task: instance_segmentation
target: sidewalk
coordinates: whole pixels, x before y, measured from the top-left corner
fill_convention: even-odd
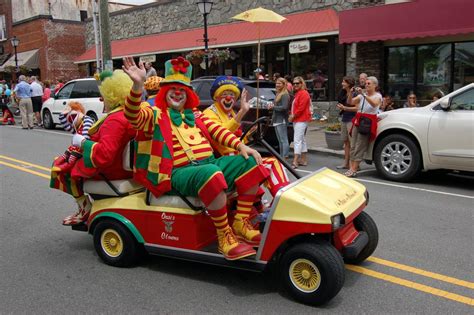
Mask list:
[[[333,150],[328,148],[326,143],[324,131],[328,124],[327,122],[313,121],[309,123],[306,139],[308,146],[308,150],[311,152],[322,152],[327,154],[340,156],[344,156],[344,150]],[[291,144],[290,147],[293,148],[293,144]]]

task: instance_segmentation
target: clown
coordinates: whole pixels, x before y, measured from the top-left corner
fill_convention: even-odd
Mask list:
[[[63,225],[77,225],[87,220],[91,207],[91,202],[88,196],[83,193],[83,181],[91,178],[103,180],[103,176],[110,180],[131,178],[134,173],[123,169],[123,162],[122,153],[127,143],[133,139],[136,133],[124,116],[123,105],[133,83],[122,70],[116,70],[100,77],[104,80],[99,88],[104,101],[104,105],[107,115],[93,125],[88,132],[90,139],[78,133],[73,136],[72,145],[82,152],[83,156],[74,165],[70,170],[62,172],[52,171],[50,187],[58,189],[73,196],[79,207],[76,213],[67,217],[63,221]]]
[[[147,97],[146,101],[151,105],[149,106],[154,106],[154,104],[156,96],[160,89],[160,82],[164,79],[161,77],[155,76],[151,76],[149,77],[148,77],[144,84],[144,86],[146,93]]]
[[[211,97],[215,101],[211,106],[204,110],[202,119],[205,121],[209,119],[218,124],[228,129],[238,137],[242,136],[241,123],[243,116],[247,113],[250,107],[247,101],[247,92],[243,87],[241,82],[237,77],[227,76],[220,76],[215,79],[210,90]],[[271,194],[274,197],[280,188],[286,186],[289,182],[286,172],[280,163],[274,157],[267,157],[263,159],[263,165],[269,170],[271,175],[265,183]],[[230,155],[234,155],[238,152],[231,148],[219,145],[217,149],[221,155],[225,156]],[[239,98],[242,93],[240,110],[235,114],[233,108]],[[262,189],[259,193],[260,197],[263,193]]]
[[[134,82],[125,106],[125,116],[138,131],[134,179],[144,185],[156,196],[177,191],[182,195],[199,197],[205,205],[217,231],[219,252],[228,260],[240,259],[256,253],[252,246],[258,246],[261,239],[260,232],[253,227],[248,218],[260,184],[269,175],[267,170],[260,164],[262,160],[258,152],[246,146],[228,130],[210,121],[203,122],[199,117],[195,117],[193,110],[199,103],[198,97],[192,89],[190,82],[192,67],[188,61],[181,57],[166,62],[165,67],[166,76],[160,84],[161,88],[155,100],[155,106],[151,107],[146,103],[140,103],[141,93],[146,73],[142,63],[137,67],[132,58],[126,57],[123,68]],[[227,191],[235,188],[238,193],[237,212],[231,228],[227,218]],[[231,147],[242,155],[215,158],[211,144],[218,144]]]

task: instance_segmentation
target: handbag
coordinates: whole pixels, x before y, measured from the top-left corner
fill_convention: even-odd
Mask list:
[[[366,135],[370,134],[371,131],[372,121],[371,119],[365,116],[360,116],[359,118],[358,133],[362,135]],[[363,104],[361,110],[362,113],[363,111],[363,107],[365,103],[365,98],[364,96]]]

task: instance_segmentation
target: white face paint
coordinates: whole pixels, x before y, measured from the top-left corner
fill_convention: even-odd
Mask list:
[[[173,87],[167,92],[166,97],[167,102],[170,107],[176,110],[182,110],[186,102],[187,98],[186,90],[184,88],[180,88],[178,89]]]
[[[217,97],[217,101],[222,107],[225,111],[230,112],[237,101],[236,96],[234,92],[229,90],[225,90],[221,95]]]

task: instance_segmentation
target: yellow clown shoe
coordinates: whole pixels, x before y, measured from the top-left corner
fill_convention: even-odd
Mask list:
[[[224,255],[227,260],[236,260],[244,258],[256,254],[256,251],[250,246],[246,244],[239,242],[235,236],[230,226],[225,228],[217,231],[218,241],[218,249],[220,253]]]
[[[256,229],[250,222],[248,217],[244,218],[235,218],[232,227],[234,232],[238,239],[252,246],[257,247],[259,246],[261,239],[261,235],[260,231]]]

